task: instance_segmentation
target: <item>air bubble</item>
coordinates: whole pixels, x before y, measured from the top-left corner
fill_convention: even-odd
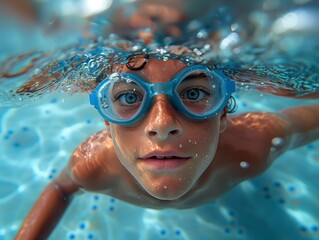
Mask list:
[[[240,163],[240,167],[245,169],[249,168],[249,163],[245,161],[241,161]]]
[[[169,61],[170,60],[168,56],[164,56],[163,59],[163,61]]]
[[[278,137],[276,137],[272,139],[272,145],[276,147],[278,147],[283,146],[285,141],[283,140],[285,139]]]
[[[235,23],[231,25],[231,31],[236,31],[238,28],[240,26],[236,23]]]
[[[208,37],[208,32],[205,30],[201,30],[197,33],[197,37],[201,39],[204,39]]]
[[[167,50],[162,48],[158,49],[156,49],[156,53],[157,52],[160,54],[166,54],[167,52]]]
[[[137,51],[141,49],[141,47],[137,45],[134,45],[132,48],[133,51]]]
[[[196,48],[193,50],[196,55],[201,56],[203,53],[198,49]]]
[[[92,73],[99,69],[100,65],[95,59],[91,59],[88,64],[89,68],[89,71]]]

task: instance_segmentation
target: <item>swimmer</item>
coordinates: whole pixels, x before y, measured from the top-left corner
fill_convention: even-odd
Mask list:
[[[265,171],[279,155],[290,149],[302,146],[319,138],[319,105],[302,106],[284,110],[278,113],[252,112],[229,116],[230,107],[227,103],[235,89],[235,83],[219,72],[202,65],[189,66],[177,60],[164,61],[151,56],[135,57],[127,64],[113,66],[90,95],[91,104],[97,109],[105,121],[106,129],[91,136],[76,148],[71,156],[68,164],[43,192],[37,201],[21,227],[16,239],[44,239],[48,237],[76,194],[83,191],[94,192],[107,195],[138,206],[156,209],[175,208],[179,209],[195,207],[213,200],[243,181],[257,176]]]

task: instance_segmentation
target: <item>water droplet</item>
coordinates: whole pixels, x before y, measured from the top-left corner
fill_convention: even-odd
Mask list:
[[[89,70],[91,73],[94,72],[99,69],[100,65],[95,59],[91,59],[88,64],[89,68]]]
[[[35,76],[36,75],[39,75],[41,72],[42,71],[38,68],[37,67],[34,71]]]
[[[236,31],[237,30],[239,26],[238,23],[235,23],[231,25],[231,31]]]
[[[278,147],[283,146],[284,142],[285,142],[283,138],[277,137],[276,137],[272,139],[272,145],[276,147]]]
[[[165,56],[163,57],[163,61],[169,61],[170,60],[169,57]]]
[[[208,32],[207,31],[203,29],[204,30],[200,30],[197,34],[197,37],[201,39],[204,39],[208,37]]]
[[[196,48],[193,50],[196,55],[201,56],[203,53],[197,48]]]
[[[158,48],[160,49],[156,49],[156,53],[157,51],[160,55],[161,53],[162,55],[167,53],[167,50],[162,48]]]
[[[101,105],[102,108],[108,108],[110,106],[106,103],[104,101]]]
[[[141,49],[142,48],[138,45],[134,45],[132,48],[133,51],[137,51]]]
[[[249,163],[245,161],[241,161],[240,163],[240,167],[245,169],[249,168]]]

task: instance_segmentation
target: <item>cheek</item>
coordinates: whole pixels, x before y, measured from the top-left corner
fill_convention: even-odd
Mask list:
[[[121,125],[111,125],[110,130],[114,147],[116,154],[123,166],[133,174],[133,176],[136,171],[136,158],[138,153],[141,146],[141,136],[140,129],[133,128],[120,126]]]
[[[219,137],[219,122],[217,121],[212,121],[206,120],[208,121],[202,122],[199,125],[191,127],[190,134],[189,133],[190,139],[192,135],[194,139],[195,137],[198,141],[199,142],[203,144],[203,148],[204,146],[208,146],[211,144],[215,144]]]
[[[193,127],[190,131],[188,135],[189,136],[187,142],[188,147],[192,148],[194,152],[194,156],[199,159],[201,159],[206,162],[207,161],[211,161],[214,157],[218,145],[219,137],[219,122],[213,121],[209,121],[209,120],[206,122],[202,122],[199,129],[198,125]]]
[[[134,139],[134,138],[136,134],[128,128],[123,127],[118,125],[111,125],[110,128],[111,135],[114,141],[115,142],[120,144],[121,145],[129,145],[133,142],[130,140]]]
[[[116,125],[110,125],[110,130],[113,142],[114,147],[117,155],[123,164],[124,159],[127,161],[126,159],[131,159],[133,155],[136,150],[134,150],[136,141],[133,141],[134,137],[135,139],[137,137],[133,133],[129,133],[129,131],[120,126]]]

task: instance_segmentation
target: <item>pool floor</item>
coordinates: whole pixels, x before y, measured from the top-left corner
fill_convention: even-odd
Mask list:
[[[200,240],[247,239],[278,239],[282,240],[319,239],[319,190],[317,182],[319,174],[319,140],[301,148],[285,153],[263,175],[242,183],[221,197],[209,203],[193,209],[183,210],[154,210],[137,207],[106,196],[92,193],[86,193],[76,197],[49,239],[153,239]],[[71,96],[54,95],[24,107],[8,109],[0,108],[1,123],[0,132],[0,239],[8,240],[13,238],[26,215],[41,192],[66,164],[70,155],[76,146],[91,134],[104,128],[104,123],[94,109],[88,105],[87,95],[78,94]],[[251,110],[262,110],[273,111],[283,108],[281,98],[264,96],[243,92],[236,96],[240,112]]]

